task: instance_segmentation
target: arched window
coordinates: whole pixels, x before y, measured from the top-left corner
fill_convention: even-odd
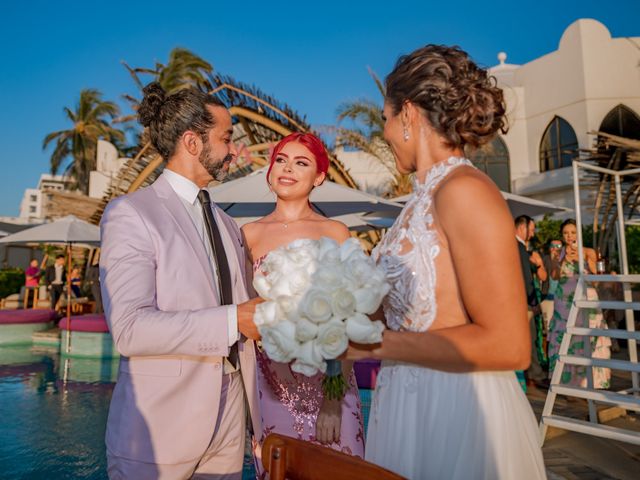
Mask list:
[[[501,191],[511,192],[510,180],[509,153],[506,145],[500,136],[496,136],[490,143],[486,144],[475,150],[466,152],[467,156],[474,164],[479,169],[486,173],[496,184]]]
[[[600,126],[599,131],[623,137],[635,139],[640,139],[640,118],[634,111],[622,104],[620,104],[610,111],[603,120]]]
[[[632,110],[624,105],[620,104],[611,110],[604,118],[598,131],[622,137],[634,139],[640,139],[640,117]],[[598,153],[604,155],[610,159],[615,160],[616,164],[615,168],[622,169],[626,168],[627,164],[626,154],[624,150],[620,150],[620,155],[616,155],[617,147],[607,146],[602,136],[598,136]]]
[[[577,157],[578,153],[578,145],[577,138],[573,129],[569,123],[560,117],[555,116],[550,123],[544,133],[540,147],[540,171],[542,172],[571,166],[573,159]]]

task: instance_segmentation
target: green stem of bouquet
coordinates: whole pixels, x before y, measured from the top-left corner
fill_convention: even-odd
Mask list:
[[[341,362],[337,360],[327,360],[327,370],[322,382],[322,388],[324,397],[330,400],[341,400],[344,396],[347,389],[347,385],[341,370]]]

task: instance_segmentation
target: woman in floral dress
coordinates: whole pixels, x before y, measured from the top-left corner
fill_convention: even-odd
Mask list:
[[[551,273],[553,278],[558,281],[557,288],[554,294],[554,314],[550,323],[549,334],[549,350],[550,376],[552,374],[559,356],[560,344],[565,333],[570,310],[572,305],[579,274],[578,263],[577,233],[576,222],[570,219],[562,223],[561,230],[564,246],[560,255],[560,261],[555,263]],[[600,309],[584,309],[579,312],[576,326],[593,328],[606,329],[607,325]],[[565,364],[560,383],[587,387],[587,371],[585,367]],[[606,359],[610,358],[610,352],[611,340],[607,337],[591,337],[592,358]],[[593,367],[594,388],[604,389],[609,388],[611,373],[609,368]],[[580,356],[584,355],[585,349],[585,342],[589,337],[573,336],[568,354]],[[586,272],[595,273],[596,255],[594,249],[584,248],[584,259]],[[588,286],[586,292],[587,300],[598,300],[596,289],[592,286]]]

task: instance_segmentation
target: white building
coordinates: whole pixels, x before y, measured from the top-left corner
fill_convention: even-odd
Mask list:
[[[48,195],[54,191],[66,191],[72,181],[68,177],[61,175],[41,174],[37,189],[32,188],[26,189],[20,207],[20,218],[25,219],[45,219],[47,211]]]
[[[640,37],[626,38],[612,38],[607,28],[600,22],[590,19],[581,19],[570,25],[561,37],[557,50],[522,65],[506,64],[506,53],[499,54],[499,65],[489,69],[505,92],[510,127],[508,133],[499,137],[475,155],[474,159],[481,164],[502,190],[550,202],[560,206],[574,207],[572,171],[571,165],[579,150],[594,147],[596,137],[588,132],[601,131],[617,135],[640,139]]]
[[[89,196],[93,198],[102,198],[110,186],[120,169],[128,159],[126,158],[120,158],[117,150],[115,146],[109,142],[98,139],[97,152],[97,163],[96,161],[97,170],[90,172],[89,192]]]
[[[48,216],[48,204],[54,191],[67,192],[72,182],[69,177],[60,175],[41,174],[37,188],[29,188],[25,190],[20,207],[20,217],[23,221],[38,220],[45,220]],[[97,147],[97,170],[90,172],[89,196],[93,198],[102,198],[121,167],[128,160],[124,158],[119,158],[117,150],[111,143],[99,139]]]

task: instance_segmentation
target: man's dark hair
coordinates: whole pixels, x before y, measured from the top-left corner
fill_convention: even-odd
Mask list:
[[[521,215],[517,217],[516,218],[514,222],[516,228],[520,227],[520,226],[524,225],[528,226],[530,222],[533,222],[533,220],[530,216],[526,215]]]
[[[65,259],[65,256],[60,254],[61,255],[57,255],[56,257],[56,261],[58,259]]]
[[[138,110],[139,121],[144,127],[148,127],[152,144],[166,162],[174,154],[177,142],[184,133],[189,130],[199,134],[206,143],[206,132],[215,125],[215,120],[207,108],[208,105],[225,107],[223,103],[216,97],[202,92],[192,87],[184,89],[170,95],[166,93],[159,83],[153,81],[143,89],[144,97]]]

